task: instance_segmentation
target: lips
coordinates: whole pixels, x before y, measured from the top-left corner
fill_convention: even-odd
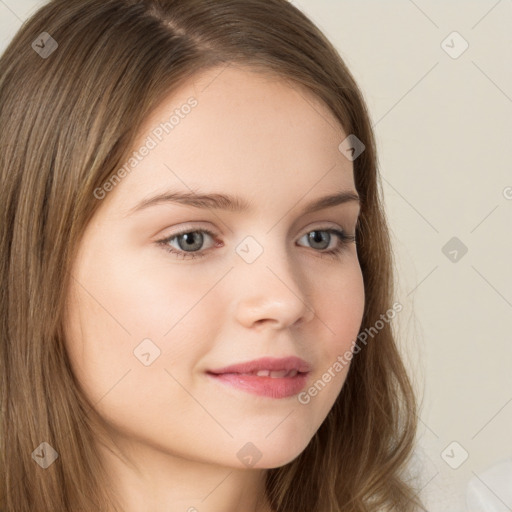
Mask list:
[[[208,371],[207,374],[216,381],[228,386],[237,388],[245,392],[272,398],[287,398],[300,392],[306,384],[311,367],[308,362],[293,356],[285,358],[264,358],[219,369]]]

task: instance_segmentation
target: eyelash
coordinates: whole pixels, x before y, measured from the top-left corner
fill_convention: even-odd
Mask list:
[[[198,233],[205,233],[215,239],[215,234],[209,230],[205,229],[189,230],[191,229],[176,233],[169,237],[156,241],[156,244],[160,246],[166,251],[173,254],[180,259],[193,259],[205,256],[205,251],[199,252],[200,251],[193,252],[179,251],[168,245],[174,239],[185,234]],[[304,234],[306,235],[313,232],[325,232],[336,235],[340,242],[334,249],[318,251],[319,256],[324,257],[336,258],[342,253],[348,244],[356,242],[356,238],[354,235],[350,235],[341,230],[333,228],[326,228],[324,229],[318,228]]]

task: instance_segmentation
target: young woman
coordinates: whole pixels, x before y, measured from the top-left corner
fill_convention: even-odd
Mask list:
[[[362,94],[338,53],[311,21],[286,0],[53,0],[38,11],[23,26],[0,59],[1,287],[0,311],[1,417],[1,510],[8,512],[42,511],[352,512],[424,510],[405,472],[416,433],[416,399],[394,340],[391,320],[402,307],[394,301],[392,254],[380,195],[374,138]]]

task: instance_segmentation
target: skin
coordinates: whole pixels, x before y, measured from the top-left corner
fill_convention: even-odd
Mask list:
[[[211,381],[204,371],[267,356],[278,357],[297,355],[313,365],[305,390],[351,347],[360,329],[364,306],[363,279],[354,242],[347,242],[338,256],[325,256],[321,253],[342,243],[334,234],[314,244],[306,235],[312,231],[335,227],[354,235],[360,206],[353,201],[302,216],[301,209],[310,201],[341,190],[355,191],[352,163],[337,148],[347,135],[326,106],[310,93],[276,78],[233,65],[203,72],[165,100],[146,121],[135,148],[139,148],[151,131],[194,95],[199,104],[101,201],[101,205],[85,231],[72,271],[66,323],[66,343],[73,371],[90,401],[109,427],[110,441],[98,429],[98,443],[114,489],[127,512],[193,511],[204,512],[269,512],[263,495],[265,471],[292,462],[305,448],[328,414],[346,379],[347,365],[306,406],[293,397],[277,399],[258,396]],[[230,193],[251,202],[253,210],[240,213],[164,203],[129,213],[140,201],[171,188],[186,191]],[[184,230],[212,229],[214,237],[204,234],[203,244],[197,243],[204,256],[193,259],[177,258],[155,242]],[[248,264],[234,249],[249,234],[264,250],[256,260]],[[139,344],[148,337],[162,351],[148,367],[133,354]],[[250,467],[236,456],[249,441],[262,453],[258,462]],[[188,255],[184,236],[167,243],[174,249]]]

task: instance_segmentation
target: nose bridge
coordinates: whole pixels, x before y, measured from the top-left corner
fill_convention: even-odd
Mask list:
[[[247,325],[264,320],[275,320],[281,325],[290,325],[300,320],[310,320],[314,315],[313,309],[308,298],[308,286],[307,279],[289,256],[287,244],[279,230],[270,230],[269,232],[246,236],[235,249],[238,255],[238,260],[235,266],[236,280],[240,283],[237,287],[238,302],[237,309],[239,320]]]

